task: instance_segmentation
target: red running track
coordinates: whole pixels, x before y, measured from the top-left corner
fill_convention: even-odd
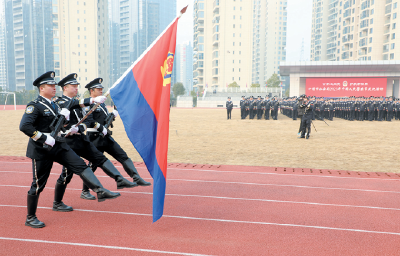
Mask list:
[[[47,226],[42,229],[34,229],[24,226],[26,214],[26,194],[32,178],[30,160],[22,157],[0,157],[0,211],[2,218],[0,222],[0,255],[31,255],[39,253],[43,255],[156,255],[160,254],[201,255],[399,255],[400,243],[399,201],[400,197],[399,175],[391,173],[360,173],[343,171],[239,166],[221,166],[178,164],[169,164],[164,217],[152,224],[152,186],[121,190],[122,197],[101,203],[79,199],[82,182],[77,176],[73,178],[66,191],[64,202],[74,208],[73,212],[62,213],[51,211],[55,183],[62,167],[55,163],[46,188],[41,195],[37,215]],[[115,182],[98,170],[97,175],[105,187],[116,191]],[[143,178],[151,180],[142,162],[135,164]],[[117,168],[124,174],[122,167],[117,163]]]

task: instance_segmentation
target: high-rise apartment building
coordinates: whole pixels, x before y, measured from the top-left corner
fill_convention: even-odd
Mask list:
[[[250,87],[252,83],[264,84],[273,73],[279,74],[279,62],[286,59],[286,46],[287,0],[278,1],[258,0],[249,1],[243,0],[216,0],[212,1],[196,0],[194,4],[194,34],[193,47],[194,55],[193,78],[196,83],[195,88],[201,91],[205,88],[213,90],[222,91],[230,84],[235,82],[243,89]]]
[[[185,88],[185,94],[190,96],[190,93],[193,89],[193,49],[190,42],[186,42],[177,45],[175,54],[173,72],[172,84],[179,82],[183,84]]]
[[[119,74],[114,76],[118,79],[134,62],[172,21],[176,16],[176,0],[169,1],[161,0],[120,0],[119,3],[119,65],[117,66],[120,70]]]
[[[7,79],[6,58],[6,50],[5,45],[6,41],[5,32],[5,19],[4,4],[4,0],[0,0],[0,88],[4,91],[8,90],[7,85]]]
[[[106,91],[110,85],[109,72],[109,41],[108,4],[108,0],[88,1],[78,1],[58,0],[59,31],[59,56],[57,53],[58,48],[54,47],[55,51],[55,59],[60,61],[60,73],[61,78],[71,73],[77,73],[80,84],[79,91],[81,95],[85,92],[85,85],[94,79],[99,77],[103,78],[103,84]],[[54,36],[55,44],[58,42]]]
[[[12,91],[29,90],[33,89],[32,81],[38,76],[49,70],[53,69],[54,62],[53,57],[53,41],[52,37],[53,25],[53,18],[48,11],[52,9],[52,0],[5,0],[5,7],[6,37],[6,54],[7,72],[8,90]]]
[[[252,12],[253,16],[253,26],[252,45],[253,49],[252,54],[252,83],[263,85],[274,73],[280,74],[279,68],[280,62],[286,60],[286,47],[287,25],[287,0],[281,1],[253,1],[253,8]]]
[[[349,60],[353,61],[374,60],[390,60],[399,59],[400,55],[400,48],[396,46],[396,37],[398,16],[399,10],[398,6],[399,0],[313,0],[313,16],[312,27],[311,50],[310,56],[312,61],[340,61]]]

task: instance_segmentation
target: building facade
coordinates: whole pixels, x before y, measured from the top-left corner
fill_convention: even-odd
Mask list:
[[[313,14],[311,44],[311,60],[316,61],[356,61],[379,60],[394,60],[399,58],[400,50],[396,45],[396,34],[398,29],[397,24],[398,9],[399,1],[395,0],[313,0]]]
[[[47,12],[52,9],[52,0],[5,0],[6,45],[6,57],[7,71],[8,91],[33,90],[32,82],[38,76],[49,70],[53,70],[53,41],[52,37],[53,25],[53,17]]]
[[[60,77],[62,78],[71,73],[77,73],[80,84],[79,89],[81,95],[86,91],[85,85],[94,79],[99,77],[103,78],[103,83],[106,92],[110,85],[109,72],[109,41],[108,4],[108,0],[88,1],[76,1],[60,0],[58,1],[59,33],[54,33],[60,37],[58,42],[56,35],[54,38],[55,45],[59,42],[59,54],[57,53],[58,48],[54,46],[54,59],[60,62]],[[53,13],[56,11],[53,5]],[[57,62],[55,70],[57,73]]]
[[[191,42],[185,42],[176,46],[176,52],[175,52],[173,76],[172,80],[173,84],[180,82],[184,85],[185,89],[185,94],[190,96],[190,93],[193,89],[193,52]]]
[[[193,79],[195,83],[195,88],[201,91],[205,89],[210,90],[224,91],[231,83],[236,82],[242,90],[250,87],[252,83],[264,84],[273,73],[279,74],[279,62],[286,59],[286,46],[287,0],[273,1],[263,0],[251,1],[238,0],[234,1],[224,0],[217,0],[211,1],[195,0],[193,16],[194,23],[193,56]]]

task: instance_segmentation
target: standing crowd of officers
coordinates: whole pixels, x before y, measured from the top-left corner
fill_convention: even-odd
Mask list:
[[[278,119],[278,111],[280,103],[276,97],[272,97],[272,99],[267,95],[264,99],[260,95],[256,98],[252,96],[248,97],[242,96],[242,99],[240,101],[240,107],[241,119],[245,119],[249,116],[249,119],[256,119],[260,120],[263,119],[267,120],[271,119],[276,120]],[[229,96],[226,106],[229,113],[228,102],[231,109],[232,109],[233,105],[230,100]]]
[[[27,217],[24,225],[34,228],[42,228],[46,225],[36,217],[36,213],[39,197],[46,184],[55,161],[63,166],[60,176],[55,185],[54,199],[52,211],[67,212],[73,211],[72,207],[64,204],[63,200],[66,189],[74,174],[82,179],[83,183],[81,198],[87,200],[93,200],[97,198],[89,193],[89,189],[96,193],[99,202],[109,199],[113,199],[121,195],[105,189],[93,172],[98,168],[102,169],[106,175],[115,180],[117,189],[130,188],[138,186],[147,186],[152,185],[140,177],[133,163],[126,153],[113,138],[109,129],[112,125],[112,121],[118,116],[118,112],[115,108],[112,112],[108,112],[105,102],[106,98],[103,94],[102,78],[95,79],[85,86],[90,94],[90,98],[77,100],[77,96],[79,84],[76,73],[70,74],[57,83],[54,79],[55,73],[51,70],[37,78],[33,83],[39,90],[39,97],[28,104],[20,123],[20,130],[30,138],[27,147],[26,156],[32,159],[33,180],[27,196]],[[105,155],[105,151],[122,164],[124,170],[133,181],[126,180],[109,159]],[[56,91],[56,85],[60,86],[63,92],[62,97],[55,97]],[[88,165],[82,158],[90,162]]]
[[[321,97],[309,97],[309,103],[311,104],[312,120],[322,120],[327,119],[332,121],[334,117],[352,121],[356,120],[361,121],[385,121],[400,120],[400,99],[391,97],[347,97],[326,99]],[[299,106],[301,105],[301,101],[305,96],[304,94],[298,98],[297,97],[285,98],[280,101],[281,113],[295,120],[299,117]]]

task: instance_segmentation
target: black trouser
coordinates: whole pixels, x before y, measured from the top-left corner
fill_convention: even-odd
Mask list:
[[[301,133],[303,129],[303,125],[302,127],[303,124],[302,119],[303,121],[303,116],[300,115],[299,117],[300,119],[300,125],[298,133]]]
[[[292,116],[293,120],[297,120],[298,116],[298,111],[297,110],[293,110]]]
[[[245,119],[246,118],[245,113],[245,109],[243,108],[241,108],[241,119]]]
[[[231,119],[231,115],[232,109],[227,109],[227,119]]]
[[[110,135],[106,135],[105,137],[100,136],[98,132],[93,133],[88,131],[88,135],[89,139],[98,150],[103,153],[106,152],[119,162],[122,163],[129,159],[129,158],[126,153],[120,146]]]
[[[329,112],[329,120],[331,120],[332,121],[334,116],[334,112],[335,111],[331,110]]]
[[[54,162],[56,162],[68,168],[69,171],[78,175],[82,173],[87,167],[86,163],[72,150],[64,143],[60,143],[56,142],[51,151],[49,151],[48,156],[44,159],[32,159],[33,181],[30,189],[27,194],[34,195],[39,195],[43,190],[45,186]],[[60,145],[65,144],[63,147]]]
[[[302,128],[301,137],[304,137],[306,132],[307,132],[308,135],[310,135],[311,129],[311,121],[312,123],[311,117],[307,116],[303,116],[302,121],[301,120],[302,124],[301,124]]]
[[[369,110],[368,113],[368,119],[369,121],[373,121],[374,117],[374,111],[373,110]]]
[[[263,111],[262,109],[257,109],[257,118],[259,121],[262,117]]]
[[[253,119],[253,115],[255,115],[253,113],[253,109],[250,109],[249,112],[249,119]]]
[[[108,159],[104,155],[104,154],[97,149],[94,144],[90,142],[86,135],[73,135],[66,138],[66,142],[77,155],[84,158],[92,163],[92,169],[94,170],[98,167],[103,165]],[[57,182],[64,184],[68,184],[71,180],[74,172],[69,169],[67,165],[62,165],[66,168],[62,168],[62,172]]]
[[[378,121],[382,121],[384,117],[384,111],[382,110],[378,110]]]
[[[393,111],[388,111],[387,116],[386,122],[387,121],[391,121],[393,117],[393,113],[394,115]]]
[[[271,109],[266,109],[265,114],[265,120],[269,120],[270,110]]]

